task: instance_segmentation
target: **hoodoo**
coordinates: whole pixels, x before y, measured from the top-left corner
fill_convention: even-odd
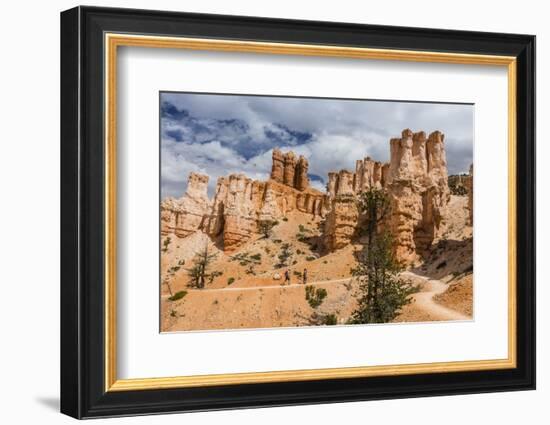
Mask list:
[[[267,181],[260,181],[251,179],[242,174],[232,174],[218,179],[215,193],[212,202],[207,197],[208,176],[192,173],[189,177],[187,191],[181,199],[167,198],[161,203],[161,231],[163,236],[172,233],[179,237],[185,237],[200,230],[214,238],[220,237],[225,251],[230,252],[241,246],[258,233],[258,223],[263,220],[278,220],[295,210],[314,216],[323,216],[327,213],[328,203],[325,194],[309,186],[308,169],[308,161],[302,156],[298,157],[292,152],[283,153],[275,148],[272,155],[272,163],[271,178]]]
[[[190,173],[186,193],[180,199],[168,198],[161,203],[161,230],[164,235],[172,233],[181,238],[200,230],[214,238],[220,237],[225,251],[233,251],[248,241],[258,233],[258,223],[263,220],[278,220],[295,211],[326,218],[323,230],[323,240],[327,251],[339,250],[349,244],[356,235],[356,230],[361,219],[357,206],[357,198],[360,193],[371,188],[384,189],[390,198],[391,210],[385,223],[395,239],[394,251],[398,260],[405,264],[415,263],[428,250],[436,236],[450,198],[444,140],[444,135],[437,130],[427,137],[424,131],[414,133],[406,128],[399,138],[390,139],[390,162],[382,163],[368,157],[356,161],[355,172],[344,170],[328,173],[327,193],[323,193],[309,186],[308,170],[310,165],[304,156],[297,157],[292,151],[284,153],[277,149],[273,149],[271,173],[269,181],[253,180],[242,174],[232,174],[218,179],[214,198],[209,200],[207,194],[208,176],[196,173]],[[472,173],[466,183],[468,187],[470,212],[472,203]]]
[[[438,131],[434,132],[427,138],[424,132],[413,133],[410,129],[404,129],[400,138],[390,139],[390,162],[383,164],[368,157],[357,161],[355,173],[345,170],[329,173],[327,189],[331,204],[325,227],[325,246],[331,251],[339,249],[349,244],[356,233],[356,228],[361,218],[355,201],[358,194],[370,188],[384,188],[390,197],[391,211],[386,223],[395,240],[394,250],[397,258],[402,263],[409,264],[419,260],[432,243],[440,226],[443,214],[450,197],[447,181],[447,168],[444,144],[444,135]]]

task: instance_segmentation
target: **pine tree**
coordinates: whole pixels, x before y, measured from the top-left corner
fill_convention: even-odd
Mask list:
[[[217,255],[209,252],[208,244],[205,244],[204,248],[195,254],[193,266],[189,269],[187,269],[188,275],[190,278],[189,286],[195,287],[200,289],[204,288],[207,280],[211,283],[212,279],[220,273],[214,272],[210,273],[209,270],[210,265]]]
[[[392,251],[393,240],[389,232],[378,229],[389,212],[390,205],[388,197],[383,190],[372,188],[360,194],[358,205],[364,219],[363,231],[367,234],[367,242],[362,253],[358,255],[359,265],[352,270],[352,275],[359,280],[359,293],[358,306],[350,319],[350,323],[382,323],[391,321],[398,315],[402,307],[410,302],[410,295],[418,290],[417,288],[399,278],[400,266],[395,260]]]
[[[284,267],[288,265],[293,254],[293,252],[290,243],[286,243],[281,246],[281,251],[279,255],[278,256],[279,262],[280,260],[280,265]]]
[[[271,237],[273,228],[275,226],[279,223],[278,222],[274,220],[260,220],[258,223],[258,230],[260,234],[262,234],[265,239],[267,239]]]
[[[170,282],[174,279],[176,273],[180,270],[181,266],[185,264],[185,260],[179,260],[176,266],[169,267],[167,270],[166,275],[162,281],[162,284],[166,285],[170,294],[170,296],[173,296],[173,294]]]

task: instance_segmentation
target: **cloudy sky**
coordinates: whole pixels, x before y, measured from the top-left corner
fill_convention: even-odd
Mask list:
[[[291,150],[308,158],[311,184],[323,191],[328,172],[343,169],[354,170],[356,160],[368,156],[380,161],[389,161],[389,138],[400,136],[404,128],[428,133],[437,130],[444,132],[449,173],[466,172],[472,162],[473,142],[473,105],[353,100],[175,93],[164,93],[160,95],[161,190],[162,198],[169,196],[180,197],[185,191],[189,172],[194,171],[210,175],[209,196],[213,194],[217,178],[232,173],[243,173],[254,179],[267,179],[271,170],[271,155],[273,148]]]

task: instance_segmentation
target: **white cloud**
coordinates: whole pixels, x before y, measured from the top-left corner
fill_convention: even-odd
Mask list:
[[[449,173],[466,172],[472,160],[473,140],[473,105],[465,105],[425,103],[292,98],[171,93],[164,93],[161,100],[169,102],[180,110],[188,111],[193,120],[162,119],[162,196],[181,196],[185,191],[187,176],[190,171],[199,171],[210,175],[209,192],[213,193],[217,178],[235,172],[246,173],[250,178],[266,179],[271,168],[271,150],[275,147],[294,151],[307,157],[310,163],[309,171],[325,180],[329,171],[345,168],[353,170],[357,159],[369,156],[376,160],[385,161],[389,160],[389,139],[400,135],[403,128],[429,133],[438,129],[445,133]],[[176,132],[181,141],[176,141],[169,131]],[[321,190],[324,183],[314,182]]]

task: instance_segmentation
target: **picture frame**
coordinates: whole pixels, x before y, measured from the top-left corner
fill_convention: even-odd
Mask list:
[[[124,9],[77,7],[61,13],[61,361],[61,412],[76,418],[85,418],[306,404],[535,389],[535,37],[527,35],[397,27]],[[507,71],[508,97],[508,180],[493,184],[507,187],[508,201],[508,287],[507,358],[491,360],[468,360],[371,366],[260,371],[254,372],[120,379],[117,374],[117,342],[118,338],[117,317],[117,210],[117,120],[120,115],[116,96],[118,84],[117,54],[120,48],[129,46],[157,49],[180,49],[343,59],[396,61],[404,67],[409,63],[483,65],[504,67]]]

